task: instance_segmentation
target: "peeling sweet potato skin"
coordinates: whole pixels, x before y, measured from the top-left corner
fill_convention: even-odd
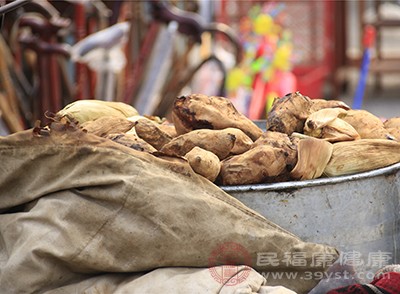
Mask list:
[[[242,114],[238,112],[229,99],[223,97],[213,96],[208,96],[201,94],[193,94],[191,95],[178,97],[174,102],[173,113],[172,117],[178,134],[186,133],[192,130],[201,129],[214,129],[237,128],[241,130],[254,141],[262,135],[262,130],[252,121]]]

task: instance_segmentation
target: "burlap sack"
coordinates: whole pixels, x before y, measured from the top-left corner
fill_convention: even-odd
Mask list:
[[[195,174],[187,164],[169,163],[152,155],[135,151],[111,141],[70,128],[66,129],[58,125],[47,135],[39,136],[38,132],[26,131],[0,139],[0,265],[0,293],[39,293],[86,279],[91,276],[107,272],[141,272],[163,267],[207,267],[223,264],[247,264],[262,273],[274,272],[291,273],[291,276],[267,277],[267,285],[283,285],[299,293],[307,293],[317,282],[309,273],[324,271],[339,256],[334,248],[320,244],[306,243],[257,214],[204,178]]]

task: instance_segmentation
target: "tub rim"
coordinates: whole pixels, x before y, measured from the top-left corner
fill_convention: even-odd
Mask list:
[[[226,192],[238,192],[261,191],[274,191],[289,190],[333,184],[343,183],[344,182],[360,180],[367,179],[379,176],[389,175],[394,174],[400,171],[400,161],[398,163],[385,167],[373,170],[355,174],[332,177],[327,177],[310,180],[296,181],[291,181],[274,183],[254,184],[244,185],[227,186],[225,185],[219,187]]]

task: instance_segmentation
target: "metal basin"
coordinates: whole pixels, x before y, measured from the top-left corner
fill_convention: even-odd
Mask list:
[[[294,182],[220,187],[225,191],[262,215],[306,241],[328,244],[337,248],[341,251],[341,264],[351,266],[357,271],[357,277],[360,282],[370,281],[376,271],[384,265],[400,262],[400,209],[399,205],[400,191],[400,163],[391,166],[368,172],[353,175]]]

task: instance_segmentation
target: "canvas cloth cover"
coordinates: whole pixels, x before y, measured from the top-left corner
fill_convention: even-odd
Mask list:
[[[267,279],[267,285],[281,285],[300,293],[307,293],[318,281],[304,277],[311,272],[324,271],[338,256],[336,249],[322,244],[307,243],[261,216],[241,203],[201,176],[194,173],[187,164],[167,161],[146,153],[133,150],[106,139],[82,132],[74,127],[53,123],[51,131],[26,130],[0,139],[0,293],[42,293],[73,284],[77,285],[96,276],[100,281],[103,274],[113,273],[110,278],[102,281],[113,290],[130,275],[171,267],[207,268],[227,263],[240,265],[245,264],[260,272],[285,272],[296,273],[289,278]],[[268,264],[259,262],[259,253],[272,254],[279,263]],[[289,257],[300,253],[307,264],[290,264]],[[222,244],[236,244],[240,250],[224,253]],[[146,283],[139,283],[145,287],[153,280],[150,275]],[[90,291],[86,293],[114,293],[110,291]],[[160,279],[154,278],[156,288]],[[85,293],[77,289],[75,293]]]

